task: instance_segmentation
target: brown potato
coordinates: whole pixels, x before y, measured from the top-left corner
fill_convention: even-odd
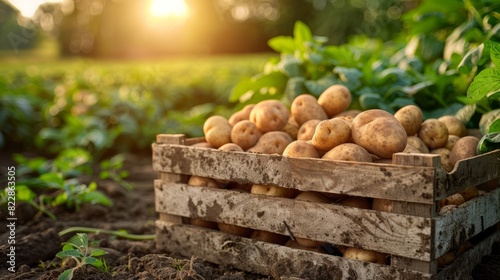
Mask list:
[[[318,120],[314,119],[316,120],[311,120],[307,121],[301,125],[298,131],[297,136],[297,140],[306,140],[304,141],[312,140],[316,127],[321,121],[322,120]]]
[[[419,130],[423,120],[423,114],[419,107],[412,105],[407,105],[398,110],[394,115],[394,116],[401,124],[404,128],[408,136],[415,135]]]
[[[362,112],[354,118],[351,131],[353,142],[363,147],[370,153],[382,158],[392,158],[393,154],[404,150],[407,144],[407,134],[400,122],[391,114],[385,111],[377,109],[373,109]]]
[[[375,263],[380,264],[386,264],[387,255],[379,252],[364,249],[358,248],[350,247],[345,250],[345,251],[343,255],[344,258],[357,260],[359,261]]]
[[[338,117],[345,116],[352,117],[354,119],[358,114],[362,112],[363,111],[354,109],[352,110],[348,110],[340,113],[334,116],[334,117]]]
[[[280,131],[286,124],[290,116],[290,112],[286,106],[281,102],[277,100],[265,100],[260,102],[255,105],[250,113],[249,120],[253,122],[262,133],[273,131]]]
[[[439,118],[437,119],[446,125],[447,129],[448,129],[449,135],[455,135],[461,137],[462,137],[467,135],[467,130],[465,125],[461,120],[454,116],[450,115],[446,115]]]
[[[323,108],[318,103],[317,99],[313,95],[307,94],[301,94],[295,98],[292,102],[290,112],[291,110],[291,114],[300,126],[306,122],[306,121],[316,119],[320,120],[324,120],[328,118],[326,113]]]
[[[312,202],[324,203],[328,203],[329,204],[334,202],[331,198],[320,192],[312,191],[303,191],[295,197],[296,200]]]
[[[440,159],[441,165],[447,172],[451,172],[453,170],[454,166],[454,165],[451,164],[450,159],[450,155],[451,151],[445,148],[438,148],[433,150],[429,153],[433,154],[437,154],[440,155]]]
[[[245,120],[249,120],[250,113],[255,105],[256,104],[249,104],[244,107],[239,111],[236,112],[232,114],[228,120],[229,123],[233,126],[240,121]]]
[[[253,184],[250,192],[253,194],[267,195],[268,196],[279,197],[292,198],[296,196],[297,194],[297,190],[289,188],[287,188],[276,186],[265,185],[257,184]]]
[[[270,154],[277,154],[281,155],[286,148],[292,141],[291,137],[287,133],[280,131],[272,131],[263,134],[259,139],[256,145],[246,151],[250,152]]]
[[[356,144],[352,143],[345,143],[337,146],[332,149],[323,155],[322,159],[333,160],[353,161],[358,162],[372,162],[372,156],[362,147]]]
[[[465,202],[465,200],[463,196],[459,193],[457,193],[442,199],[438,201],[438,208],[440,209],[445,206],[448,205],[457,205],[457,206]]]
[[[333,118],[331,119],[340,119],[346,122],[349,126],[350,127],[352,127],[352,124],[354,117],[345,115],[346,116],[336,116]]]
[[[191,147],[204,148],[214,149],[214,147],[207,142],[197,142],[199,143],[192,144]]]
[[[231,141],[239,146],[244,150],[246,150],[256,145],[258,141],[262,135],[262,133],[257,127],[254,123],[248,120],[241,120],[233,126],[231,133]]]
[[[459,136],[455,135],[449,135],[448,139],[444,147],[451,151],[456,143],[460,138]]]
[[[459,192],[464,198],[465,201],[468,201],[478,196],[479,196],[479,189],[476,187],[474,186],[472,187],[467,188],[463,191]]]
[[[294,140],[298,139],[297,138],[298,132],[300,126],[298,124],[292,116],[290,116],[288,121],[282,129],[281,131],[285,132],[290,135],[290,137]]]
[[[479,142],[479,138],[478,138],[474,136],[467,136],[460,138],[455,144],[450,154],[450,163],[454,166],[458,161],[466,159],[477,155],[477,146]]]
[[[208,130],[208,131],[205,135],[205,137],[208,143],[215,148],[218,148],[223,145],[229,143],[231,143],[231,134],[232,128],[229,123],[225,123],[227,124],[222,124],[215,126]]]
[[[313,133],[312,143],[318,150],[323,151],[327,151],[341,144],[349,142],[351,138],[351,131],[350,127],[348,123],[338,118],[326,120],[321,121],[316,127],[314,135]]]
[[[296,140],[289,144],[284,150],[282,155],[288,157],[295,157],[316,158],[321,158],[320,153],[314,146],[310,141],[298,140]]]
[[[429,149],[426,145],[419,137],[415,136],[408,136],[407,139],[407,145],[410,145],[414,147],[422,153],[430,153]]]
[[[401,152],[406,153],[421,153],[421,151],[411,145],[407,144],[407,145],[403,151]]]
[[[221,124],[225,124],[229,122],[228,121],[225,117],[218,115],[213,115],[206,119],[203,126],[203,133],[205,134],[212,128]]]
[[[292,248],[304,250],[311,251],[319,253],[327,253],[323,248],[319,246],[315,247],[308,247],[300,245],[296,240],[293,240],[291,239],[287,241],[284,246]]]
[[[244,150],[238,145],[234,143],[227,143],[218,148],[218,150],[229,151],[239,151],[243,152]]]
[[[187,184],[191,186],[209,187],[212,188],[221,188],[223,187],[214,180],[215,179],[204,177],[198,176],[194,176],[194,175],[190,177]]]
[[[442,147],[446,144],[449,135],[448,130],[445,124],[441,122],[437,119],[432,118],[424,121],[421,126],[418,132],[418,136],[426,145],[430,149],[434,149]]]
[[[343,85],[337,84],[329,87],[324,91],[320,95],[317,102],[324,110],[330,119],[337,114],[344,112],[350,105],[352,100],[351,94],[348,88]]]
[[[372,210],[374,210],[386,212],[392,212],[393,210],[394,204],[392,200],[376,198],[374,198],[372,202]]]

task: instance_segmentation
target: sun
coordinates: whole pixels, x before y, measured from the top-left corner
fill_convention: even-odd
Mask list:
[[[159,17],[183,17],[187,16],[188,12],[188,8],[184,0],[152,0],[150,6],[150,12],[152,16]]]

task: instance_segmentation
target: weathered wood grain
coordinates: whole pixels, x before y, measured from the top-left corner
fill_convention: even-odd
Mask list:
[[[211,221],[220,222],[287,235],[286,223],[295,237],[299,237],[322,241],[340,245],[352,246],[422,260],[430,260],[430,254],[431,220],[422,218],[322,203],[314,203],[284,198],[271,197],[212,188],[193,187],[183,184],[174,184],[155,180],[156,211],[180,216],[198,218]]]
[[[475,198],[459,206],[447,213],[435,218],[435,247],[433,251],[435,252],[435,257],[439,257],[451,249],[457,248],[465,241],[483,231],[487,228],[497,224],[500,220],[500,188],[491,192]]]
[[[171,226],[160,221],[156,222],[159,247],[164,250],[179,253],[187,257],[194,255],[199,256],[212,263],[230,265],[238,269],[271,276],[275,279],[282,277],[293,277],[301,279],[311,279],[311,275],[318,275],[319,279],[358,279],[362,280],[383,279],[417,280],[424,279],[431,279],[431,275],[397,268],[392,266],[382,265],[351,260],[340,257],[290,248],[283,246],[257,241],[251,239],[225,234],[217,231],[185,225],[175,225]]]
[[[426,167],[411,167],[381,164],[359,163],[313,159],[283,157],[279,155],[273,155],[203,149],[176,145],[169,145],[153,144],[153,168],[157,171],[200,176],[228,180],[240,183],[255,183],[267,185],[274,185],[308,191],[317,191],[360,196],[430,204],[434,203],[433,197],[434,169]]]

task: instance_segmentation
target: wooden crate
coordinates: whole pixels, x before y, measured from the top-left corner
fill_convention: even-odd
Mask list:
[[[213,263],[227,265],[243,270],[272,276],[277,279],[292,279],[309,278],[304,274],[314,271],[335,279],[465,279],[482,256],[490,253],[492,243],[500,239],[500,187],[471,200],[443,215],[437,213],[437,201],[465,189],[500,177],[500,150],[495,151],[459,162],[453,172],[448,173],[442,169],[437,155],[399,153],[394,155],[392,164],[357,163],[316,159],[290,158],[274,155],[223,151],[189,146],[201,139],[186,139],[184,135],[157,135],[157,143],[153,144],[153,167],[159,174],[159,179],[155,180],[155,204],[160,217],[157,223],[157,245],[160,249],[189,256],[195,255]],[[253,183],[305,190],[391,200],[394,208],[392,213],[327,204],[316,203],[237,192],[223,189],[192,187],[186,184],[190,174],[241,183]],[[352,260],[337,256],[296,249],[223,233],[219,231],[189,225],[186,218],[198,218],[215,222],[220,222],[287,235],[317,240],[333,244],[356,247],[385,253],[390,256],[390,264],[383,265]],[[474,247],[458,257],[452,264],[439,270],[436,259],[451,250],[456,250],[465,241],[475,237]]]

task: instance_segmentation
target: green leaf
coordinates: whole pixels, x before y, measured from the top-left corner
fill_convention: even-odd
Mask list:
[[[293,54],[295,50],[295,43],[293,38],[289,36],[279,36],[272,38],[268,41],[268,45],[274,50],[278,52],[283,53]]]
[[[84,264],[88,264],[93,266],[97,268],[101,268],[103,264],[102,265],[102,261],[94,257],[85,257],[83,261]]]
[[[350,91],[354,91],[362,85],[361,78],[363,77],[363,73],[358,69],[356,68],[352,68],[336,66],[333,71],[339,75],[339,77],[344,84]]]
[[[295,77],[289,79],[285,90],[285,94],[286,98],[290,101],[294,100],[297,96],[301,94],[308,93],[307,89],[305,86],[305,78],[301,77]]]
[[[31,189],[24,185],[17,185],[16,188],[16,198],[19,202],[20,201],[30,202],[34,200],[36,196],[36,193],[31,190]]]
[[[484,47],[484,44],[481,44],[481,45],[468,51],[464,56],[458,66],[458,70],[460,73],[467,74],[471,72],[475,67],[477,67],[478,63],[481,58]]]
[[[51,173],[47,173],[40,175],[38,179],[41,181],[42,181],[48,185],[46,186],[49,186],[53,188],[58,188],[60,189],[64,187],[64,179],[61,173],[57,172],[49,172]]]
[[[380,95],[375,93],[363,93],[359,98],[360,105],[362,109],[362,110],[366,110],[379,108],[379,104],[381,101],[382,100]]]
[[[105,250],[99,249],[93,249],[91,252],[90,256],[92,257],[96,257],[101,256],[108,254]]]
[[[111,200],[105,195],[102,193],[98,191],[92,191],[92,192],[84,194],[83,197],[83,202],[85,202],[93,204],[99,204],[107,206],[111,206],[112,204]]]
[[[492,41],[488,41],[491,42],[490,49],[490,55],[492,62],[496,65],[494,66],[500,67],[500,43]]]
[[[500,67],[495,67],[493,68],[488,68],[483,70],[476,76],[471,84],[468,89],[467,94],[468,96],[477,101],[490,94],[496,93],[500,91]]]
[[[77,268],[71,268],[69,269],[68,269],[64,271],[59,275],[58,280],[71,280],[73,276],[74,270]]]
[[[72,249],[68,250],[65,250],[57,253],[56,256],[57,257],[63,259],[70,257],[79,258],[83,257],[83,255],[80,250]]]
[[[500,149],[500,132],[493,132],[495,133],[490,133],[483,136],[480,140],[477,147],[477,153],[480,154],[486,153],[495,150]]]
[[[302,62],[300,59],[290,56],[285,56],[279,64],[278,66],[280,69],[282,73],[291,78],[294,77],[300,77],[304,76],[302,66]]]
[[[466,105],[459,110],[455,115],[458,119],[462,121],[462,123],[466,123],[469,122],[475,113],[476,109],[476,104],[469,104],[471,105]]]
[[[499,119],[500,119],[500,109],[497,109],[483,114],[479,122],[479,128],[482,134],[485,135],[489,132],[490,126]]]
[[[233,89],[229,98],[230,102],[239,102],[243,103],[249,100],[255,93],[260,93],[262,89],[267,88],[284,88],[287,79],[285,75],[280,72],[272,72],[267,74],[259,74],[249,79],[244,80],[236,85]]]
[[[306,42],[312,41],[313,37],[312,33],[310,29],[306,24],[301,21],[296,21],[294,27],[293,34],[296,43],[298,47]]]
[[[488,133],[500,132],[500,118],[496,120],[492,123],[491,124],[489,128]]]

